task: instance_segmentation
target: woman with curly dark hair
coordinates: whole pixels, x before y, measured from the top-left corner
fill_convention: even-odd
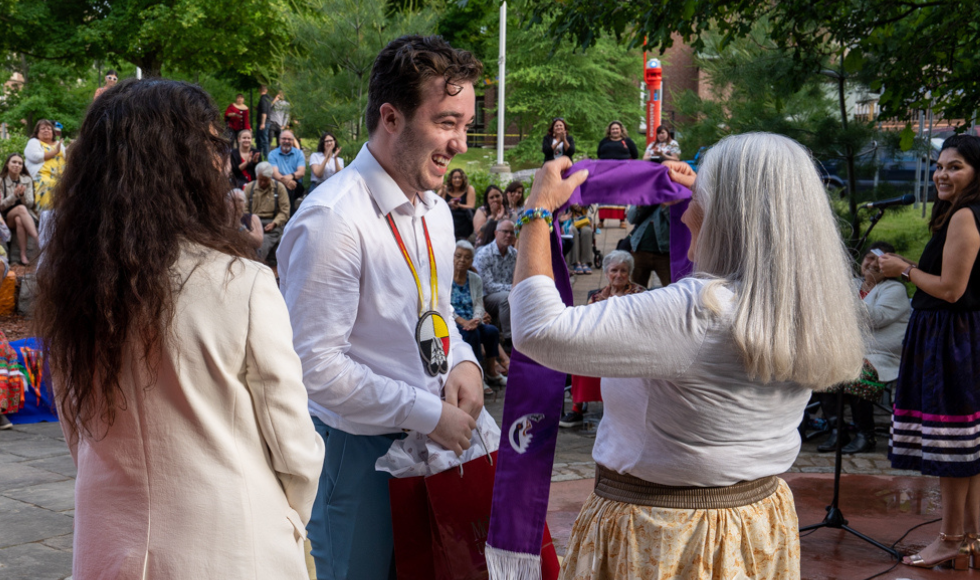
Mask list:
[[[77,467],[73,578],[199,577],[210,569],[229,577],[307,578],[303,541],[320,471],[324,447],[309,418],[300,362],[293,350],[288,314],[271,271],[251,259],[244,237],[235,234],[225,199],[229,183],[220,170],[229,145],[220,136],[219,112],[203,89],[185,83],[157,79],[125,81],[105,92],[90,107],[54,197],[53,220],[39,269],[36,317],[39,333],[47,348],[61,424]]]
[[[575,151],[575,147],[574,140],[568,132],[568,126],[564,118],[558,117],[554,118],[542,142],[542,151],[544,155],[544,161],[547,162],[563,155],[567,156],[571,158]]]

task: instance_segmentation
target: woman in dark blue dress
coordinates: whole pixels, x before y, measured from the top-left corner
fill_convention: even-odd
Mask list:
[[[980,542],[976,539],[980,526],[980,266],[976,263],[980,245],[980,137],[952,136],[943,143],[934,177],[938,196],[929,226],[933,234],[918,265],[891,253],[878,260],[882,271],[886,277],[900,276],[918,287],[912,301],[913,310],[905,340],[895,400],[889,456],[894,468],[915,469],[940,478],[943,518],[940,536],[920,553],[905,557],[903,563],[924,568],[951,562],[958,569],[965,569],[968,563],[980,568]]]

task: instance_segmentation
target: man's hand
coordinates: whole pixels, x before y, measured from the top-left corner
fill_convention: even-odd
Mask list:
[[[282,181],[283,184],[287,189],[292,190],[296,188],[296,182],[293,178],[289,176],[285,176]]]
[[[276,224],[274,222],[270,222],[263,227],[264,232],[268,232],[272,231],[275,227]]]
[[[454,407],[458,407],[470,415],[474,420],[479,416],[484,404],[482,374],[479,367],[474,362],[466,361],[457,365],[449,372],[444,389],[445,401]]]
[[[481,324],[481,318],[474,318],[464,323],[463,326],[464,329],[469,331],[474,330]]]
[[[536,172],[532,190],[527,200],[525,208],[543,208],[553,212],[567,201],[576,188],[582,184],[588,176],[588,170],[580,170],[565,179],[562,178],[562,173],[571,167],[572,163],[568,156],[563,156],[546,163]]]
[[[694,185],[696,174],[692,168],[688,164],[681,161],[665,160],[661,164],[668,168],[671,180],[690,189]]]
[[[469,448],[473,430],[477,427],[475,419],[465,412],[449,403],[444,401],[441,414],[435,430],[428,435],[432,440],[455,453],[457,457],[461,456],[463,451]]]
[[[265,130],[265,123],[261,123],[259,127],[259,130]]]
[[[492,322],[492,318],[489,313],[485,313],[482,320],[484,324],[491,324]]]

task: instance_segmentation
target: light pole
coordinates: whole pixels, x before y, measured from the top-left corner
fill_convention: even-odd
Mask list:
[[[498,95],[497,150],[497,162],[491,169],[491,173],[500,174],[511,174],[510,166],[504,161],[504,145],[506,133],[505,114],[505,83],[506,27],[507,5],[505,0],[500,7],[498,74]]]

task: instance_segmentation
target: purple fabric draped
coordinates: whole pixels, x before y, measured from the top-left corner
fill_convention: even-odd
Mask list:
[[[515,350],[512,354],[504,412],[486,555],[491,580],[540,578],[540,553],[566,375],[542,366]],[[671,277],[674,282],[690,273],[691,265],[687,258],[691,232],[679,221],[692,192],[671,181],[666,168],[656,163],[631,160],[585,160],[575,164],[566,172],[566,176],[582,169],[589,169],[589,177],[572,195],[567,205],[574,204],[653,205],[680,199],[685,201],[671,206]],[[552,266],[559,294],[566,305],[572,306],[572,290],[556,226],[551,239]]]

